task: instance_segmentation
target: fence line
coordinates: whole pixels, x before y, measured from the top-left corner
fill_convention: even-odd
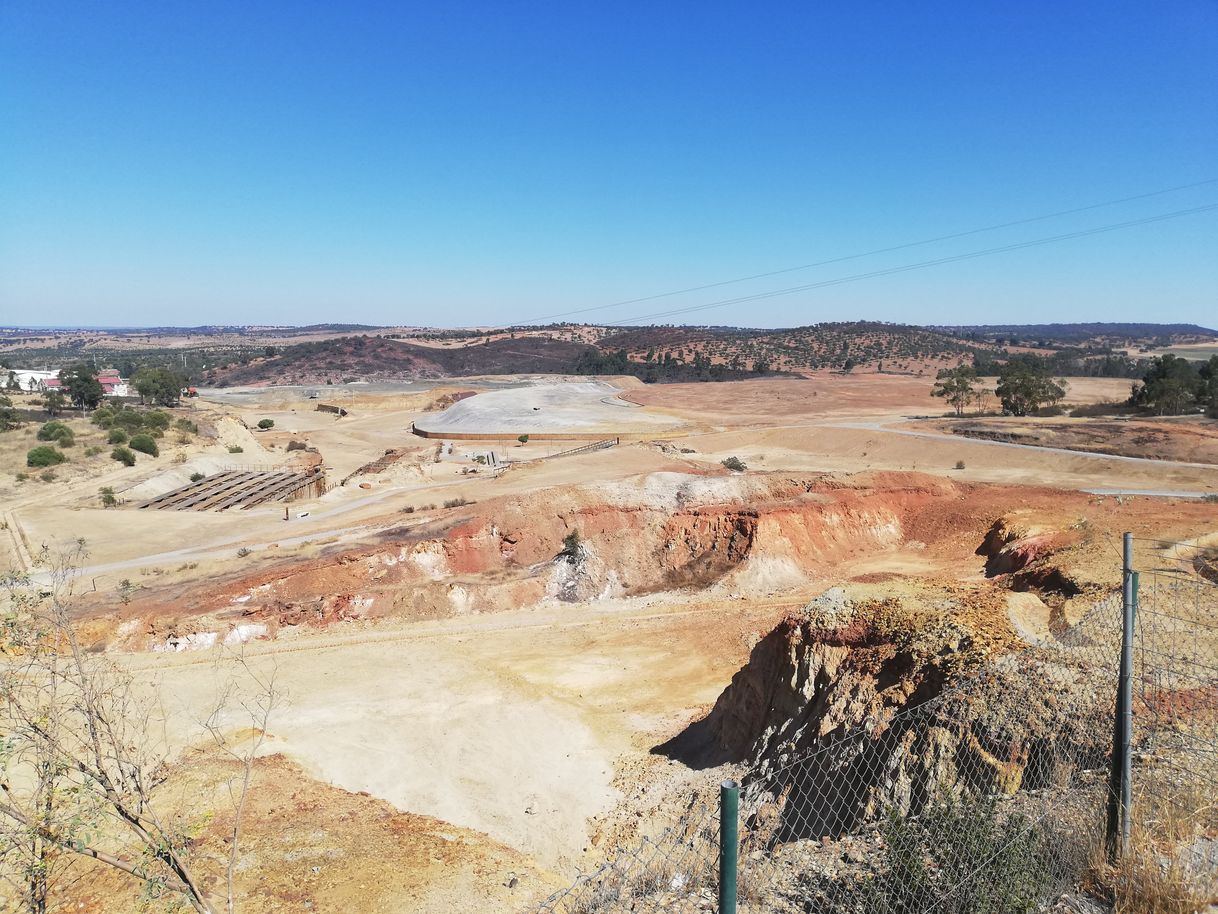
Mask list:
[[[886,711],[847,730],[821,735],[805,750],[781,748],[729,773],[740,779],[739,880],[741,913],[816,911],[837,914],[1046,910],[1102,863],[1122,636],[1122,595],[1117,591],[1099,599],[1083,617],[1044,642],[994,657],[927,700]],[[1161,881],[1179,878],[1171,891],[1218,894],[1218,750],[1218,587],[1199,576],[1193,556],[1205,550],[1188,544],[1143,542],[1155,561],[1142,563],[1132,651],[1132,848],[1117,868],[1139,865],[1140,854]],[[719,857],[718,796],[708,788],[694,793],[658,835],[643,838],[530,910],[539,914],[692,912],[713,910]],[[1110,872],[1119,892],[1138,890],[1133,877]]]

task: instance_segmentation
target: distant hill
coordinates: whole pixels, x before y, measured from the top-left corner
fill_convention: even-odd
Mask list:
[[[587,344],[538,336],[508,337],[449,347],[427,346],[379,337],[355,336],[285,346],[273,356],[243,358],[205,372],[201,383],[217,387],[269,384],[320,384],[359,380],[391,380],[513,374],[621,375],[631,373],[650,381],[728,380],[757,374],[711,364],[706,357],[649,366]]]
[[[619,327],[581,324],[461,330],[393,330],[385,335],[352,335],[234,353],[227,363],[209,369],[200,381],[205,385],[304,384],[340,383],[346,380],[378,380],[545,373],[578,375],[631,374],[650,382],[729,380],[768,374],[819,371],[877,372],[931,376],[941,369],[967,363],[993,372],[1012,355],[1040,358],[1049,372],[1066,376],[1140,377],[1142,364],[1124,349],[1218,340],[1218,332],[1190,324],[1096,323],[930,327],[858,321],[827,323],[772,330],[710,326],[665,326]]]
[[[252,358],[244,357],[235,362],[209,370],[203,377],[204,385],[233,386],[264,384],[312,384],[339,383],[352,380],[387,380],[448,377],[488,374],[560,372],[568,369],[578,360],[585,347],[572,343],[533,338],[516,341],[499,341],[448,349],[423,346],[372,336],[349,336],[281,347],[275,355]]]
[[[774,330],[723,328],[648,327],[611,332],[598,343],[603,348],[625,348],[634,358],[645,359],[649,353],[675,352],[704,352],[714,361],[741,368],[789,371],[857,368],[867,366],[914,373],[927,370],[931,363],[957,363],[970,359],[975,353],[995,348],[987,344],[961,340],[949,333],[912,326],[861,321],[828,323]]]
[[[940,327],[934,329],[959,335],[964,338],[991,340],[1014,338],[1028,345],[1031,341],[1071,345],[1089,344],[1100,345],[1105,343],[1126,345],[1157,343],[1163,345],[1202,342],[1218,339],[1218,331],[1192,324],[1114,323],[1099,322],[1095,323],[1026,324]]]

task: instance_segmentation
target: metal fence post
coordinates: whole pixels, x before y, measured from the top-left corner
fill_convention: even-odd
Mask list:
[[[722,782],[720,794],[720,845],[718,914],[737,914],[738,826],[739,784],[735,781],[730,779]]]
[[[1132,535],[1125,532],[1123,539],[1122,606],[1122,634],[1118,685],[1114,721],[1114,732],[1105,835],[1108,858],[1112,862],[1126,849],[1130,828],[1129,812],[1131,795],[1130,774],[1131,765],[1130,752],[1132,725],[1132,651],[1134,604],[1136,597],[1136,575],[1133,571],[1133,552]]]
[[[1121,802],[1121,816],[1122,828],[1121,853],[1128,852],[1131,838],[1132,780],[1133,684],[1133,642],[1139,591],[1139,574],[1131,568],[1129,574],[1129,598],[1124,607],[1122,653],[1122,680],[1124,717],[1122,759],[1123,768]]]

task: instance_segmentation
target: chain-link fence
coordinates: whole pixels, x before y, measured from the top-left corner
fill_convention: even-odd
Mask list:
[[[879,713],[854,730],[825,732],[810,749],[775,751],[734,775],[740,779],[738,865],[726,864],[737,884],[734,898],[720,899],[720,797],[710,789],[692,794],[666,827],[604,863],[534,909],[547,914],[668,911],[814,912],[946,912],[966,914],[1088,909],[1076,891],[1082,882],[1099,885],[1126,910],[1167,910],[1147,894],[1176,892],[1182,903],[1205,894],[1218,868],[1216,723],[1218,710],[1218,588],[1187,562],[1205,551],[1164,543],[1151,553],[1168,563],[1141,571],[1140,605],[1132,648],[1132,816],[1114,808],[1113,759],[1121,757],[1120,692],[1124,598],[1119,591],[1097,601],[1078,619],[1059,608],[1049,636],[1018,651],[1002,654],[924,701],[913,694],[904,705]],[[1131,823],[1127,842],[1119,832],[1124,819]]]
[[[1132,890],[1151,879],[1166,911],[1179,899],[1200,898],[1218,899],[1218,552],[1217,547],[1143,540],[1136,543],[1137,593],[1133,653],[1134,665],[1130,848]]]

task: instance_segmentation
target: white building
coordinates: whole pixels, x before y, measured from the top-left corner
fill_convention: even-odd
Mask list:
[[[40,392],[46,390],[46,381],[58,378],[58,370],[36,370],[16,369],[6,374],[0,374],[0,388],[6,388],[10,375],[14,376],[23,391],[35,391]]]

